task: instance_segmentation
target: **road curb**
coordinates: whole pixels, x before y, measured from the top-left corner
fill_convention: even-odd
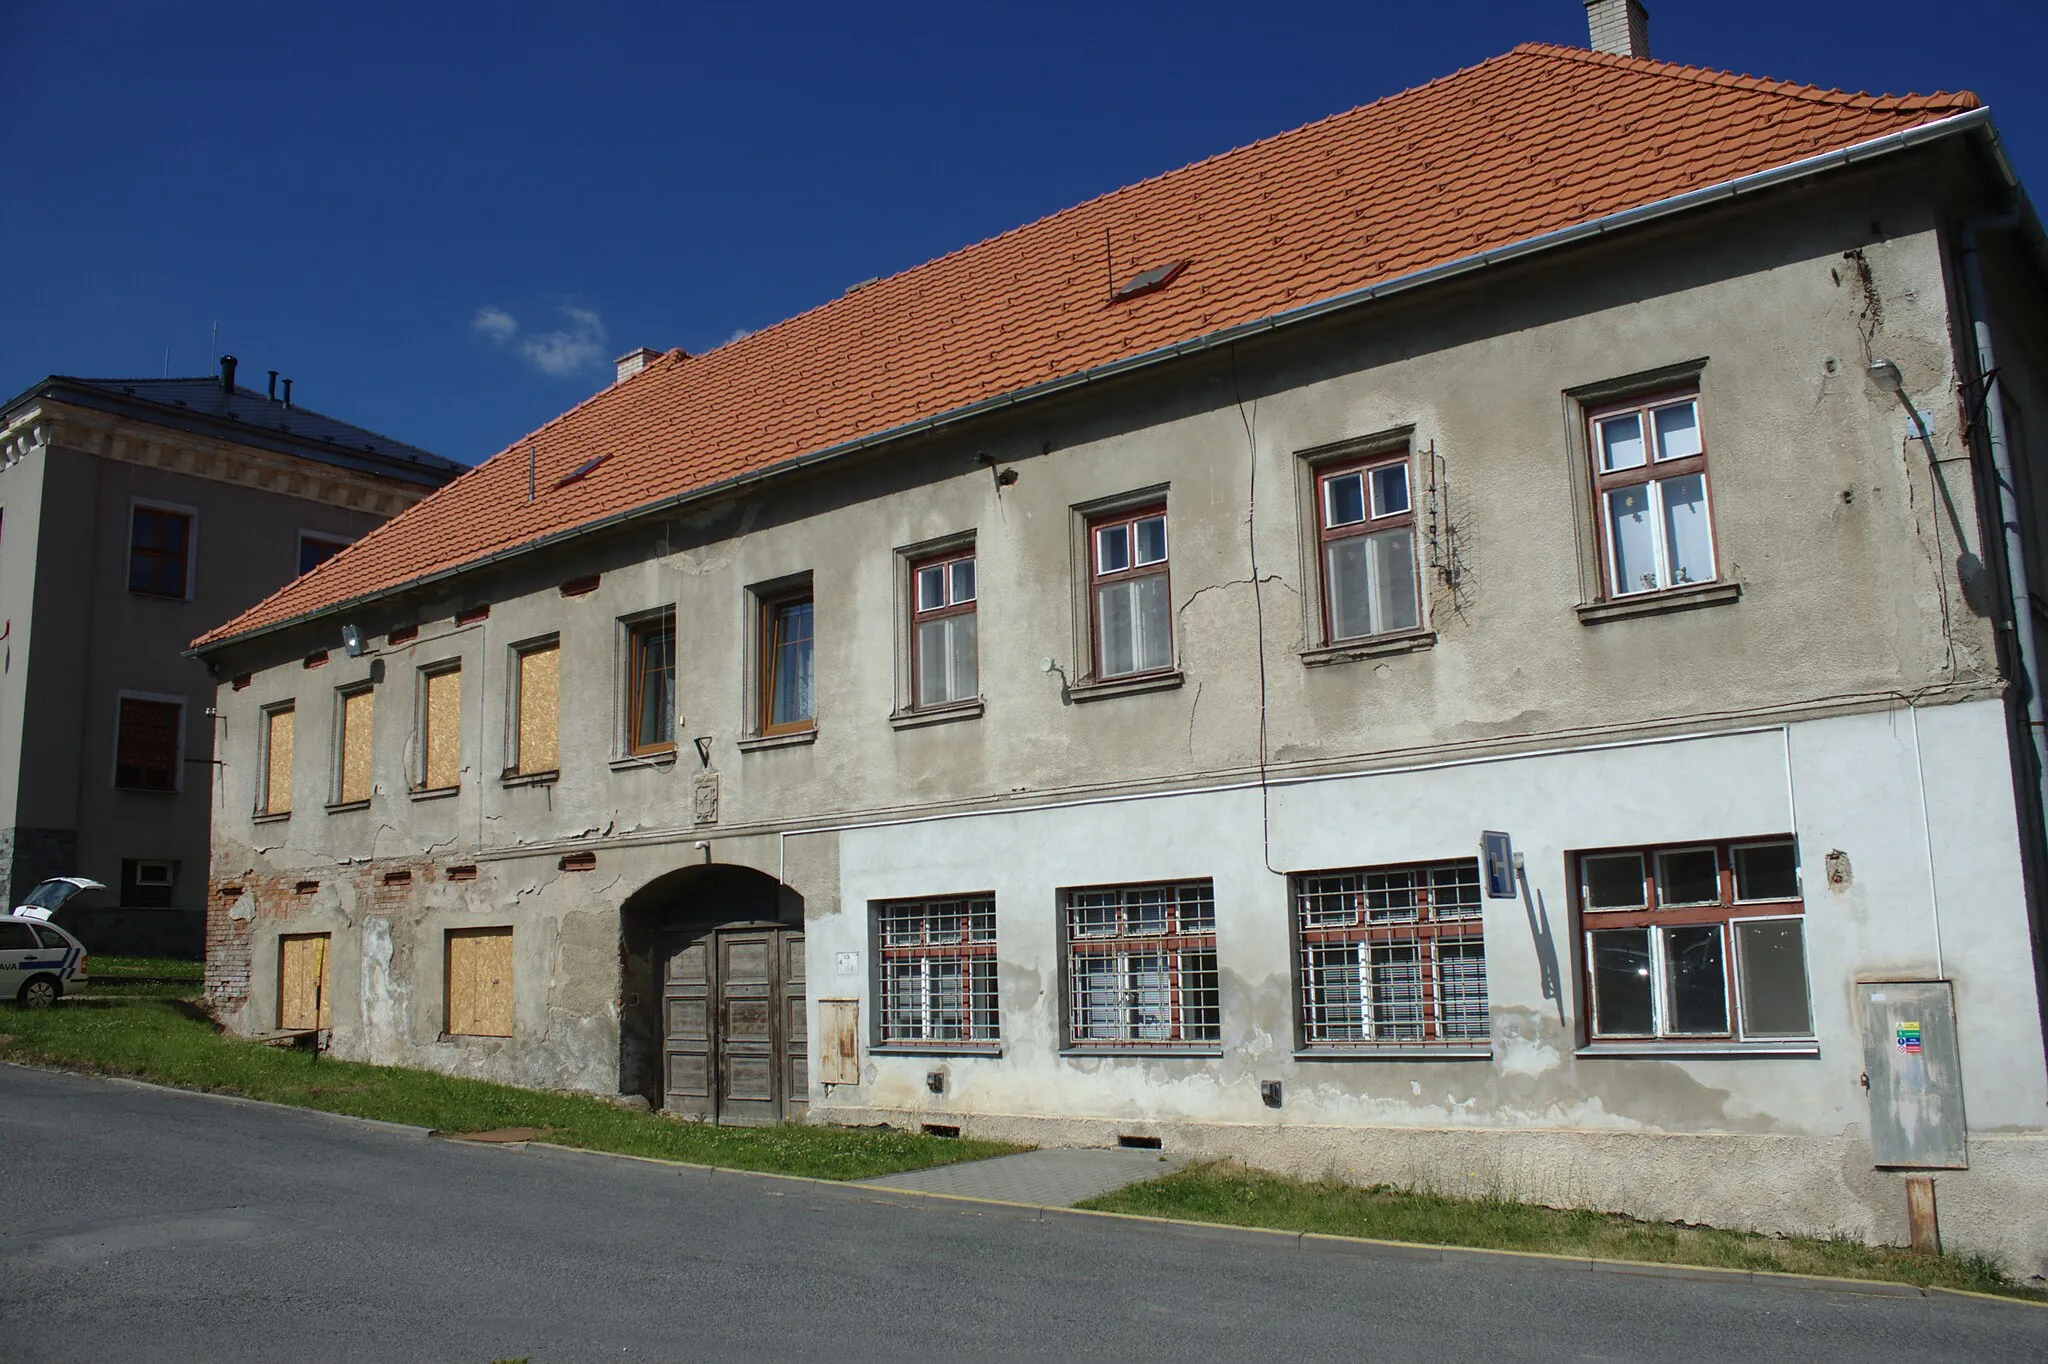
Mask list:
[[[216,1091],[161,1084],[120,1075],[108,1074],[55,1066],[47,1066],[9,1059],[0,1063],[20,1069],[101,1081],[123,1086],[177,1096],[207,1100],[226,1104],[308,1114],[392,1135],[421,1139],[434,1135],[431,1129],[297,1105],[284,1104]]]

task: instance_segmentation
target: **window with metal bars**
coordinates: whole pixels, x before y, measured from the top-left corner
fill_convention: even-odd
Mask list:
[[[1067,989],[1067,1046],[1076,1049],[1115,1047],[1209,1048],[1220,1044],[1220,991],[1216,946],[1213,882],[1192,882],[1067,889],[1064,916]]]
[[[1293,878],[1300,981],[1299,1015],[1302,1042],[1306,1048],[1346,1049],[1396,1044],[1466,1046],[1486,1043],[1489,1035],[1481,882],[1476,858],[1447,862],[1306,873]]]
[[[936,899],[874,903],[873,908],[874,958],[877,963],[877,1046],[975,1048],[994,1047],[1000,1040],[994,896],[983,894]]]

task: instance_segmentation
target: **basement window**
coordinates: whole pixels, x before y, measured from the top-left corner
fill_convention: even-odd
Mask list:
[[[1180,260],[1144,271],[1132,277],[1112,293],[1111,302],[1122,302],[1163,289],[1181,274],[1190,263],[1186,260]]]

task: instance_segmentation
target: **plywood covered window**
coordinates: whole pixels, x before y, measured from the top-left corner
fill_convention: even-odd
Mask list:
[[[420,672],[420,763],[419,784],[423,791],[453,790],[460,785],[462,717],[461,695],[462,673],[459,663],[435,665]]]
[[[330,934],[283,935],[279,940],[278,1025],[280,1030],[305,1030],[331,1027],[331,999]]]
[[[450,930],[446,936],[446,1032],[450,1035],[511,1036],[513,1020],[513,928],[507,927]]]
[[[262,727],[259,737],[260,751],[256,813],[260,815],[280,815],[289,813],[292,806],[292,793],[295,708],[290,702],[265,708],[262,714]]]
[[[1598,408],[1588,413],[1597,514],[1607,593],[1615,598],[1712,582],[1718,577],[1709,503],[1706,449],[1696,391],[1684,391]]]
[[[337,693],[334,802],[339,805],[367,802],[372,794],[374,690],[366,685]]]
[[[179,700],[123,696],[118,703],[114,785],[124,789],[158,792],[175,792],[179,787],[184,706]]]
[[[514,677],[515,683],[513,737],[514,755],[507,776],[529,776],[553,773],[559,769],[559,642],[552,639],[515,649]]]
[[[138,503],[132,506],[128,589],[137,594],[184,600],[191,594],[191,556],[194,538],[195,514],[188,509]]]
[[[1168,670],[1173,661],[1166,508],[1158,506],[1096,519],[1089,524],[1090,563],[1090,597],[1094,643],[1094,677],[1106,679]]]
[[[1331,643],[1417,629],[1420,619],[1415,558],[1415,518],[1411,497],[1408,453],[1405,448],[1388,456],[1319,470],[1316,479],[1319,550],[1326,643]]]

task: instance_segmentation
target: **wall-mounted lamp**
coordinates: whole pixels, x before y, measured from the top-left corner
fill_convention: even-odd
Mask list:
[[[1893,394],[1902,394],[1904,388],[1902,374],[1897,364],[1888,360],[1877,360],[1869,362],[1866,373],[1873,384],[1882,391]]]
[[[350,657],[359,657],[363,651],[363,639],[359,628],[352,624],[342,627],[341,636],[345,654]]]

